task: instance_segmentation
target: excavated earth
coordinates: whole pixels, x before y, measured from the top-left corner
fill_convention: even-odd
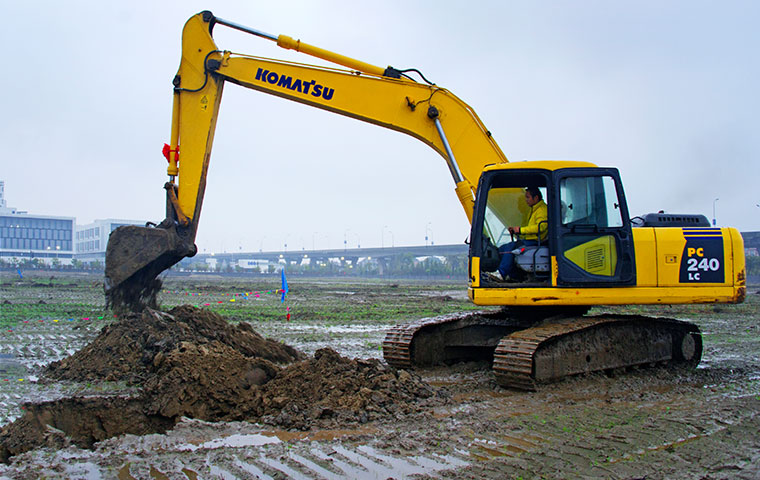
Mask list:
[[[364,423],[386,416],[412,412],[418,402],[432,398],[445,401],[445,391],[431,387],[415,375],[388,367],[377,359],[359,360],[344,358],[330,348],[318,349],[311,358],[283,343],[265,339],[244,322],[233,326],[216,313],[186,305],[164,312],[147,308],[140,314],[130,314],[105,327],[94,341],[73,355],[48,366],[43,374],[50,381],[123,382],[136,387],[134,395],[62,398],[58,400],[24,405],[24,415],[0,431],[0,459],[6,463],[13,456],[40,446],[65,446],[70,442],[89,449],[97,442],[123,434],[143,435],[166,432],[184,418],[208,421],[254,421],[289,429],[332,428]]]

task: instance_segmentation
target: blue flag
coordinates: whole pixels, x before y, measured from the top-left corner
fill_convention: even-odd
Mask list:
[[[288,286],[285,273],[284,267],[281,271],[281,277],[282,285],[281,292],[282,290],[281,302],[285,301],[286,294],[288,293]]]
[[[19,269],[21,268],[17,269],[17,272],[20,278],[23,279],[23,276],[21,270]]]

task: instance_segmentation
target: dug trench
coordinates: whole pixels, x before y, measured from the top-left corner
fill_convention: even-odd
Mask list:
[[[263,338],[247,323],[231,324],[214,312],[184,305],[165,312],[148,308],[137,314],[127,314],[105,327],[91,343],[72,355],[45,368],[41,382],[121,382],[136,387],[133,394],[63,398],[39,403],[25,403],[23,415],[0,430],[0,460],[6,463],[14,456],[41,446],[62,447],[71,444],[91,449],[96,442],[124,434],[163,433],[171,429],[184,417],[207,421],[242,421],[259,422],[290,430],[327,429],[412,413],[430,403],[447,403],[449,395],[445,389],[432,387],[413,373],[392,368],[375,359],[349,359],[328,348],[317,350],[312,358],[283,343]]]

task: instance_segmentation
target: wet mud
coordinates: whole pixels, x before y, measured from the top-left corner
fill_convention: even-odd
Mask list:
[[[181,306],[165,312],[146,308],[141,314],[131,314],[108,326],[88,345],[73,355],[47,367],[43,375],[50,380],[125,382],[139,387],[135,396],[72,398],[24,405],[24,415],[0,431],[0,460],[6,462],[13,456],[39,446],[64,446],[69,442],[88,449],[96,442],[122,434],[164,433],[184,417],[209,421],[256,421],[289,429],[332,428],[365,423],[382,417],[416,412],[425,399],[446,400],[445,392],[428,385],[416,375],[389,367],[377,359],[359,360],[345,358],[330,348],[319,349],[310,359],[289,345],[263,338],[246,323],[231,325],[220,315],[190,306]]]
[[[760,479],[760,290],[751,287],[744,305],[628,306],[591,312],[661,316],[694,322],[703,333],[704,353],[698,368],[635,368],[575,377],[527,393],[499,388],[487,361],[403,372],[383,366],[379,347],[386,329],[394,322],[466,309],[466,293],[450,285],[382,284],[357,285],[352,281],[292,282],[288,301],[295,321],[285,321],[279,297],[229,297],[244,286],[217,281],[189,286],[187,281],[162,295],[162,304],[188,304],[188,290],[212,307],[159,312],[151,318],[129,317],[138,332],[110,317],[95,321],[85,309],[72,321],[52,316],[50,305],[65,305],[65,312],[76,312],[77,304],[100,305],[101,291],[94,287],[6,288],[8,302],[1,311],[18,317],[11,331],[0,330],[0,407],[7,423],[0,443],[16,454],[0,467],[0,477],[21,480],[43,478],[173,478],[278,479],[431,478],[476,479],[534,478]],[[282,359],[256,354],[262,347],[248,347],[247,326],[230,325],[230,332],[214,319],[203,319],[210,309],[224,314],[223,323],[246,321],[265,337],[281,339],[305,354]],[[20,398],[50,399],[19,409]]]

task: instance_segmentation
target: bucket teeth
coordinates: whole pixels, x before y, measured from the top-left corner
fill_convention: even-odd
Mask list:
[[[161,283],[155,278],[162,272],[175,264],[185,257],[194,254],[195,248],[193,244],[189,244],[182,239],[173,225],[166,227],[140,227],[131,225],[117,228],[110,234],[106,252],[105,281],[106,304],[117,313],[139,310],[146,306],[155,306],[155,297]]]

